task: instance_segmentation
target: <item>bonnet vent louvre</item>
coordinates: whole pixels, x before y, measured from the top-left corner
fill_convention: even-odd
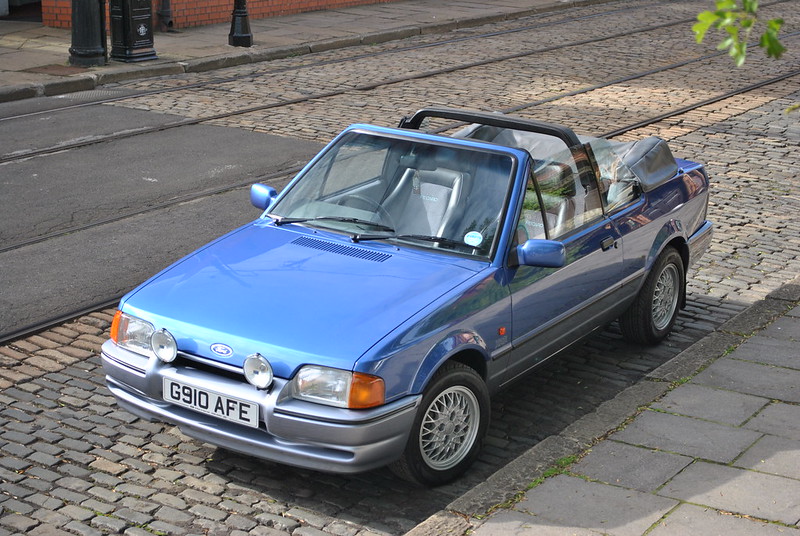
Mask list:
[[[360,248],[332,243],[326,241],[305,237],[300,237],[290,243],[300,246],[333,253],[376,262],[383,262],[393,256],[385,253],[376,252]]]

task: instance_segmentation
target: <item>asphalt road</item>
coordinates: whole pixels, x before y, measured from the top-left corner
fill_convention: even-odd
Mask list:
[[[0,165],[0,214],[0,272],[0,335],[116,297],[177,259],[210,240],[257,217],[260,212],[249,204],[248,184],[267,178],[277,187],[321,147],[319,143],[211,125],[196,125],[144,134],[28,158],[11,160]],[[0,147],[4,157],[147,127],[162,126],[181,119],[177,116],[113,106],[98,106],[55,113],[46,113],[0,122]],[[46,109],[65,99],[45,98],[0,106],[0,117]],[[204,192],[211,194],[174,205],[173,201]]]

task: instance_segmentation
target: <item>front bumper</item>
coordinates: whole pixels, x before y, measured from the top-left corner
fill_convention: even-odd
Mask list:
[[[102,361],[109,389],[123,408],[147,420],[160,420],[177,425],[187,435],[227,449],[285,464],[327,472],[352,473],[374,469],[398,459],[405,447],[421,396],[412,396],[369,410],[351,410],[326,406],[297,400],[288,395],[289,383],[277,377],[269,390],[261,391],[244,381],[196,368],[165,364],[154,358],[148,359],[120,348],[108,340],[102,347]],[[254,428],[202,413],[163,400],[163,382],[165,378],[243,400],[259,406],[259,427]]]

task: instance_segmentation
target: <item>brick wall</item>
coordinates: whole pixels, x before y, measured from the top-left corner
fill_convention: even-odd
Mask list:
[[[71,0],[42,0],[42,17],[44,26],[70,28],[71,26]]]
[[[174,29],[218,23],[230,22],[233,5],[233,0],[170,0]],[[247,0],[248,15],[252,19],[292,14],[303,12],[378,3],[389,2],[394,0]],[[71,8],[72,0],[42,0],[42,17],[44,26],[66,28],[71,28]],[[161,0],[153,0],[154,28],[158,30],[158,22],[155,14],[160,8]],[[108,16],[108,8],[106,4],[106,13]]]

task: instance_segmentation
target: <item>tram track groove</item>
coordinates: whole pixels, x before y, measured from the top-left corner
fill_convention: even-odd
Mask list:
[[[0,156],[0,165],[35,157],[44,156],[60,152],[129,138],[229,118],[312,101],[336,97],[352,92],[362,92],[374,90],[380,87],[414,81],[517,59],[528,56],[556,51],[563,48],[586,45],[631,35],[631,33],[619,33],[614,35],[580,41],[565,45],[556,45],[535,50],[500,56],[478,61],[465,63],[437,70],[425,71],[412,75],[387,79],[342,89],[308,95],[301,97],[228,111],[201,117],[183,119],[150,127],[145,127],[43,148],[16,152]],[[531,102],[509,109],[508,113],[626,82],[726,55],[726,51],[720,51],[634,74]],[[784,39],[798,36],[799,31],[784,35]],[[133,97],[129,96],[118,100],[126,100]]]
[[[332,91],[330,95],[301,98],[278,103],[272,103],[233,112],[227,112],[200,118],[186,119],[153,127],[145,127],[134,129],[95,139],[83,140],[69,144],[62,144],[55,148],[34,151],[6,160],[0,159],[0,165],[12,161],[17,161],[57,153],[64,151],[182,127],[280,107],[338,95],[341,93]],[[138,211],[133,211],[76,227],[72,227],[1,247],[0,254],[71,233],[122,220],[127,218],[244,187],[253,182],[253,180],[176,197],[166,202],[155,204]],[[697,62],[724,55],[726,52],[718,52],[612,80],[500,110],[503,113],[510,114],[562,99],[576,96],[685,66]],[[655,118],[644,119],[628,126],[621,127],[603,135],[603,137],[612,137],[694,109],[769,85],[800,74],[800,70],[796,70],[731,91],[661,114]],[[298,166],[278,171],[258,180],[272,180],[278,177],[297,173],[302,168]],[[458,125],[449,125],[435,130],[442,133]],[[378,87],[385,84],[369,84]],[[796,36],[800,32],[796,32],[791,36]]]
[[[633,11],[664,4],[666,2],[654,2],[645,4],[545,22],[521,27],[447,39],[435,42],[396,48],[321,61],[283,67],[228,77],[209,80],[171,87],[142,91],[138,93],[117,96],[99,100],[4,117],[0,117],[0,122],[9,121],[44,114],[117,102],[132,99],[241,81],[306,69],[331,65],[335,65],[393,54],[420,50],[480,39],[484,39],[521,32],[541,29],[574,22],[579,22],[600,17],[617,15],[624,12]],[[694,18],[687,18],[633,31],[595,39],[588,42],[598,42],[613,37],[626,36],[691,22]],[[792,0],[776,0],[761,6],[767,7]],[[555,49],[579,45],[581,43],[567,43],[555,47]],[[528,55],[543,52],[537,49],[521,55]]]
[[[649,4],[634,6],[515,28],[421,44],[305,64],[289,66],[224,78],[208,80],[174,87],[161,88],[88,102],[0,118],[0,123],[42,114],[50,114],[73,109],[100,105],[198,88],[210,88],[214,86],[329,65],[335,65],[393,54],[442,46],[473,40],[490,38],[508,34],[535,30],[602,17],[664,4],[664,2],[655,2]],[[648,26],[634,30],[593,38],[523,51],[472,62],[468,62],[441,69],[425,71],[412,75],[387,79],[373,83],[281,101],[281,105],[292,105],[316,99],[333,97],[351,91],[367,91],[378,87],[436,76],[550,52],[562,49],[589,45],[694,22],[693,16],[682,19]],[[204,118],[209,121],[269,109],[278,104],[269,104],[263,108],[252,107]],[[45,154],[54,147],[0,156],[0,164],[24,157]],[[197,123],[175,122],[150,129],[142,128],[139,133],[144,134]],[[792,0],[777,0],[761,5],[762,9],[787,2]],[[67,149],[85,146],[88,142],[58,146]],[[726,54],[721,52],[706,56],[710,57]],[[99,139],[94,143],[102,143],[104,139]],[[108,137],[112,140],[120,138]]]
[[[1,254],[29,245],[49,240],[87,228],[97,227],[176,205],[245,187],[255,181],[264,180],[274,180],[298,172],[302,167],[288,168],[260,178],[184,196],[137,211],[85,225],[79,228],[57,232],[0,249]],[[706,106],[720,102],[800,75],[800,69],[761,81],[736,90],[724,93],[705,100],[626,125],[605,133],[601,137],[611,138],[685,114]],[[106,299],[102,299],[89,306],[82,307],[78,310],[62,314],[18,329],[11,333],[0,333],[0,345],[6,345],[15,340],[30,336],[91,313],[111,307],[121,298],[122,294]],[[457,124],[451,124],[435,130],[442,131],[453,129]]]
[[[19,152],[0,157],[0,165],[113,141],[284,107],[340,96],[348,93],[369,91],[385,86],[423,79],[572,47],[579,47],[681,24],[694,19],[687,19],[640,28],[632,32],[619,32],[612,35],[545,47],[485,59],[349,87],[195,118],[187,118],[151,127],[144,127],[25,152]],[[167,201],[154,204],[83,225],[49,233],[0,248],[0,254],[61,237],[65,235],[101,226],[245,187],[256,181],[271,181],[289,177],[299,171],[301,166],[283,169],[265,176],[175,197]],[[607,81],[499,110],[504,113],[514,113],[540,105],[583,94],[723,56],[727,53],[720,51],[620,77]],[[800,70],[795,70],[730,91],[617,128],[601,136],[612,137],[668,119],[714,103],[800,75]],[[311,66],[339,64],[370,57],[439,46],[450,43],[524,31],[536,28],[599,17],[610,13],[603,12],[530,26],[486,33],[438,42],[412,46],[297,66],[283,67],[284,72],[301,70]],[[160,89],[43,111],[40,113],[50,113],[79,107],[92,106],[199,87],[207,87],[275,74],[271,71],[242,75],[222,80],[216,79],[178,87]],[[10,334],[0,334],[0,344],[25,335],[43,330],[86,313],[87,309],[83,309],[25,327]],[[120,297],[98,301],[96,310],[107,307]],[[783,35],[783,39],[796,37],[800,31]],[[766,5],[785,3],[789,0],[779,0]],[[625,8],[614,12],[627,11],[635,8]]]

